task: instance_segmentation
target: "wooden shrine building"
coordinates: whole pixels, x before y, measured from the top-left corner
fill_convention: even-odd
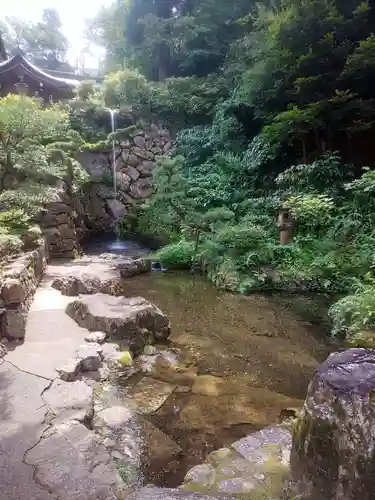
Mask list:
[[[32,64],[21,54],[17,54],[10,58],[0,62],[0,96],[4,96],[10,93],[16,93],[38,98],[46,104],[71,99],[73,96],[73,90],[82,78],[74,74],[68,74],[68,77],[64,76],[56,76],[57,72],[53,75],[48,72],[37,67]]]

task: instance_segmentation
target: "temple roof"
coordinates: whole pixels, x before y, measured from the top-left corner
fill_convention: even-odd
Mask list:
[[[22,71],[25,73],[41,82],[48,84],[57,88],[66,87],[68,86],[73,87],[79,83],[79,79],[69,78],[64,78],[53,76],[49,74],[43,70],[35,66],[31,63],[21,54],[18,54],[8,59],[3,62],[0,62],[0,76],[17,68],[22,68]],[[72,74],[72,77],[76,76]]]

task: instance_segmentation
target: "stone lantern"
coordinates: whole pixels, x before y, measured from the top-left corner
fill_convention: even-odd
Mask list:
[[[285,245],[289,244],[293,240],[294,218],[289,208],[284,207],[280,207],[278,214],[278,226],[280,233],[280,244]]]

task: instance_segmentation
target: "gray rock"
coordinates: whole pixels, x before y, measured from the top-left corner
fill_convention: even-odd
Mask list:
[[[59,367],[56,368],[56,370],[59,374],[60,378],[65,381],[74,381],[79,372],[81,367],[81,360],[72,358],[72,359],[67,360],[67,361],[63,366]]]
[[[81,361],[81,371],[91,371],[98,370],[101,365],[101,357],[94,345],[85,345],[81,346],[77,352],[77,356]]]
[[[291,455],[292,483],[290,493],[304,499],[317,498],[324,500],[372,500],[375,487],[374,465],[375,461],[375,401],[373,396],[375,388],[375,351],[370,349],[350,349],[344,352],[332,354],[317,370],[309,387],[303,410],[295,428]]]
[[[133,140],[135,145],[143,149],[146,149],[147,147],[146,141],[145,137],[141,136],[135,136]]]
[[[76,420],[82,422],[90,421],[93,416],[93,408],[92,389],[82,381],[66,382],[56,379],[52,384],[50,388],[43,393],[43,398],[48,407],[50,413],[54,418],[54,422],[59,421],[65,422],[71,420]]]
[[[145,199],[149,197],[152,193],[153,191],[150,179],[148,178],[140,178],[135,182],[131,184],[130,189],[130,195],[135,199]]]
[[[129,409],[123,406],[113,406],[98,412],[95,418],[94,426],[97,431],[103,428],[120,429],[133,417],[133,412]]]
[[[93,294],[95,295],[80,296],[79,299],[69,303],[66,309],[67,314],[77,322],[82,327],[86,328],[91,331],[102,331],[123,341],[127,341],[128,347],[134,352],[138,352],[142,350],[146,344],[151,344],[157,340],[167,339],[170,334],[170,327],[168,318],[160,309],[142,297],[116,297],[104,294]]]
[[[155,356],[159,352],[155,346],[151,345],[146,345],[143,351],[143,354],[149,356]]]
[[[173,144],[169,141],[165,144],[164,149],[164,153],[166,153],[171,149],[172,145]]]
[[[2,320],[3,322],[3,333],[7,338],[12,339],[22,339],[25,337],[27,316],[27,309],[22,305],[14,309],[8,309],[4,315]]]
[[[145,160],[139,165],[138,165],[137,169],[141,176],[142,177],[150,177],[152,174],[157,165],[156,166],[156,162],[151,161],[147,160]]]
[[[289,462],[291,442],[291,432],[281,426],[274,426],[250,435],[236,442],[230,447],[217,450],[207,455],[207,462],[191,469],[186,475],[182,486],[182,490],[205,492],[209,494],[222,493],[248,499],[278,499],[283,498],[284,486],[289,476]]]
[[[149,272],[151,271],[151,260],[147,259],[133,259],[135,260],[130,260],[126,262],[121,262],[118,266],[119,271],[122,278],[130,277]]]
[[[109,279],[105,278],[101,279],[88,274],[83,274],[79,276],[61,276],[56,278],[52,283],[52,287],[60,291],[63,295],[70,296],[76,296],[82,294],[104,293],[118,295],[123,292],[122,286],[120,278]]]
[[[140,158],[134,154],[129,154],[128,158],[126,163],[131,166],[135,167],[142,161],[141,158]]]
[[[83,167],[90,175],[94,179],[100,180],[107,171],[108,167],[108,160],[106,156],[98,153],[85,151],[83,152],[77,152],[77,158]]]
[[[96,435],[82,424],[75,421],[70,421],[52,427],[44,434],[42,439],[25,454],[25,462],[34,468],[34,478],[40,487],[51,492],[53,496],[59,498],[107,500],[113,500],[117,498],[118,489],[122,487],[122,483],[110,456],[105,448],[99,441]]]
[[[106,201],[108,208],[108,209],[112,215],[115,219],[118,219],[124,216],[127,212],[127,207],[118,200],[116,199],[109,199]]]
[[[145,160],[153,160],[154,158],[154,154],[151,152],[145,149],[135,146],[132,148],[132,152],[137,156]]]
[[[125,172],[128,177],[133,181],[137,181],[140,176],[140,174],[136,168],[129,165],[126,169]]]
[[[1,298],[3,301],[4,305],[17,304],[22,303],[25,299],[25,290],[21,283],[18,279],[12,278],[8,278],[4,280],[1,289]]]
[[[131,182],[131,178],[127,173],[121,172],[117,172],[116,175],[117,186],[119,190],[123,191],[127,191],[129,187]]]
[[[226,495],[221,495],[219,494],[214,496],[210,495],[206,495],[198,493],[192,492],[186,492],[176,489],[158,488],[150,487],[146,487],[134,492],[127,496],[126,500],[235,500],[234,498]]]
[[[117,344],[111,343],[105,343],[101,345],[102,354],[101,352],[101,354],[104,361],[110,360],[111,358],[116,357],[120,350],[119,346]]]
[[[97,331],[99,332],[91,332],[85,337],[85,341],[89,342],[90,343],[95,343],[102,344],[105,342],[106,336],[107,336],[105,332]]]

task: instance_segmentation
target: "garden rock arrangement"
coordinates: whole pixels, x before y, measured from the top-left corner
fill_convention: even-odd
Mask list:
[[[35,292],[40,281],[43,276],[47,261],[47,253],[45,243],[42,239],[37,245],[37,248],[22,255],[5,265],[1,271],[0,276],[0,339],[6,339],[10,340],[19,339],[23,339],[25,335],[27,313]]]
[[[117,297],[100,293],[92,295],[81,296],[73,302],[69,303],[66,309],[67,314],[72,318],[82,327],[92,331],[103,331],[109,336],[118,340],[122,343],[126,342],[128,348],[135,353],[141,351],[146,344],[151,344],[158,340],[166,340],[170,334],[170,326],[168,318],[161,310],[142,297]]]
[[[25,343],[8,351],[0,346],[0,372],[6,383],[0,390],[0,395],[6,407],[0,433],[5,452],[0,455],[0,466],[4,477],[13,474],[24,478],[15,485],[5,486],[4,497],[43,500],[75,498],[102,500],[229,500],[244,498],[251,500],[291,498],[333,500],[372,499],[375,430],[372,394],[375,388],[375,350],[353,349],[332,355],[317,370],[298,420],[267,427],[208,455],[206,461],[190,470],[179,489],[145,487],[141,471],[142,460],[167,461],[184,453],[180,444],[149,420],[178,391],[204,396],[244,390],[251,393],[251,387],[231,386],[223,378],[199,374],[190,354],[184,355],[177,349],[151,345],[168,338],[170,331],[169,319],[162,311],[142,297],[126,297],[96,292],[95,287],[117,279],[122,269],[127,276],[146,271],[141,261],[133,265],[108,255],[104,258],[91,257],[68,263],[50,264],[41,286],[37,291],[30,313]],[[1,292],[3,303],[11,309],[27,308],[45,267],[45,250],[43,246],[8,265]],[[132,378],[133,384],[124,392],[113,382],[118,377]],[[69,298],[84,286],[86,275],[92,279],[83,294]],[[286,417],[295,417],[295,410],[285,410]],[[15,428],[22,430],[22,436],[13,433]]]
[[[375,402],[373,397],[375,386],[375,351],[368,349],[350,349],[344,352],[332,354],[318,369],[309,387],[303,410],[295,431],[291,456],[292,479],[291,494],[303,499],[318,498],[325,500],[369,500],[373,498],[375,485],[374,473],[375,453]]]
[[[168,153],[172,145],[171,138],[169,131],[152,123],[149,127],[139,128],[133,127],[125,134],[125,138],[116,140],[116,164],[115,162],[117,192],[115,197],[113,182],[113,155],[111,145],[95,151],[82,151],[76,155],[81,164],[91,176],[92,181],[86,191],[83,201],[85,211],[88,215],[88,224],[93,229],[106,231],[113,230],[117,220],[130,212],[133,205],[138,202],[143,201],[152,194],[152,178],[153,172],[157,165],[157,157]]]

